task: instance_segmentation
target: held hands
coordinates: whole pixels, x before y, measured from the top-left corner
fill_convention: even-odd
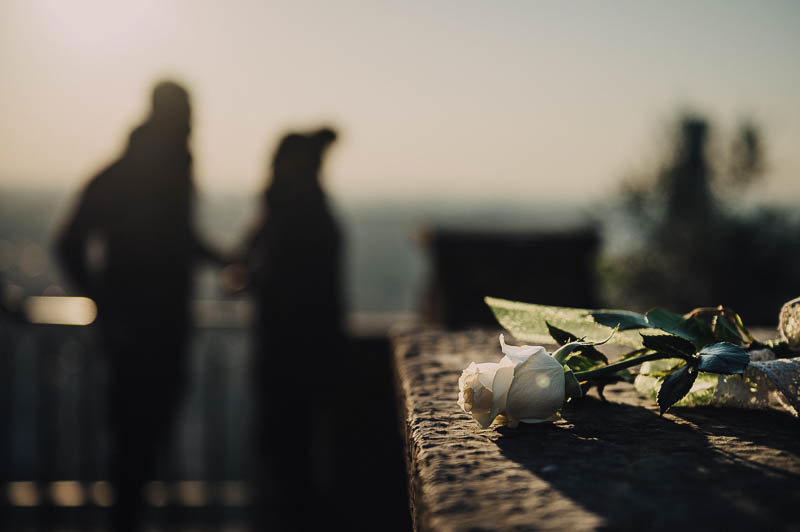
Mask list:
[[[250,285],[251,279],[246,263],[239,258],[235,260],[231,260],[219,271],[219,283],[223,293],[229,296],[238,295],[247,289]]]

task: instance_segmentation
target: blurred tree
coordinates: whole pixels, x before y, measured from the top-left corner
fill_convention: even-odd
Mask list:
[[[758,129],[754,124],[746,122],[741,125],[732,144],[729,172],[731,184],[739,186],[748,185],[763,174],[764,169],[762,149]]]
[[[622,222],[634,236],[634,243],[615,256],[606,255],[600,265],[607,305],[644,310],[657,304],[682,313],[698,306],[723,304],[734,308],[753,324],[774,323],[781,304],[800,292],[800,225],[793,215],[773,207],[762,206],[749,210],[741,209],[743,196],[764,174],[763,147],[758,127],[750,122],[743,123],[735,134],[730,153],[722,157],[709,149],[712,127],[703,116],[687,115],[679,118],[660,170],[624,186],[621,197]]]

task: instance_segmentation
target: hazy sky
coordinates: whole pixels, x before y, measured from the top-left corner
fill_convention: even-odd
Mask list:
[[[343,133],[326,170],[329,188],[337,195],[506,197],[515,199],[595,196],[613,191],[621,176],[651,163],[666,124],[681,109],[702,110],[726,133],[745,117],[763,125],[770,166],[769,195],[800,200],[800,2],[773,0],[769,2],[644,2],[334,1],[305,2],[164,0],[0,0],[0,184],[77,186],[121,151],[129,130],[143,118],[153,81],[172,76],[191,88],[194,107],[193,147],[198,185],[205,190],[254,191],[263,187],[269,153],[283,131],[324,122],[338,126]]]

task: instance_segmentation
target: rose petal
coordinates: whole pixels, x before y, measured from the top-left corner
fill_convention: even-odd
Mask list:
[[[511,346],[506,344],[502,333],[500,336],[501,351],[514,363],[515,366],[524,362],[537,353],[548,353],[543,346],[530,346],[526,345],[520,346]]]
[[[506,413],[508,417],[516,420],[527,419],[546,419],[553,415],[562,407],[565,400],[565,388],[564,371],[560,364],[547,353],[537,353],[522,364],[515,368],[514,378],[509,389],[506,403]]]
[[[489,390],[492,391],[492,384],[496,372],[501,365],[497,363],[481,363],[475,365],[478,373],[478,377],[481,384]]]
[[[489,412],[484,412],[482,413],[473,413],[472,415],[476,422],[484,429],[488,428],[491,424],[494,418]]]
[[[499,368],[496,372],[492,387],[493,391],[493,400],[491,412],[492,419],[506,410],[507,394],[513,380],[514,374],[514,368],[511,366],[505,366]]]
[[[508,366],[513,368],[516,364],[507,356],[503,356],[499,363],[500,367],[504,367]]]
[[[476,371],[476,364],[472,361],[469,366],[463,370],[458,382],[459,386],[459,392],[463,392],[465,385],[465,381],[468,375],[474,374]]]

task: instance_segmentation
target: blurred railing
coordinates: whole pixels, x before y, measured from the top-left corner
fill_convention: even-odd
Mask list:
[[[94,328],[85,326],[94,320],[94,303],[84,298],[29,298],[17,319],[0,316],[0,467],[3,489],[0,505],[17,513],[28,511],[39,516],[44,512],[70,508],[96,512],[112,505],[114,497],[108,474],[110,436],[106,416],[106,360],[100,349]],[[194,304],[195,325],[191,338],[188,368],[189,384],[170,443],[161,454],[156,476],[144,492],[152,508],[176,507],[214,512],[215,518],[242,518],[252,496],[249,472],[253,470],[254,453],[250,446],[251,404],[249,370],[251,347],[249,322],[252,312],[246,301],[199,301]],[[410,315],[354,315],[350,317],[351,331],[357,341],[384,337],[391,323],[411,319]]]

